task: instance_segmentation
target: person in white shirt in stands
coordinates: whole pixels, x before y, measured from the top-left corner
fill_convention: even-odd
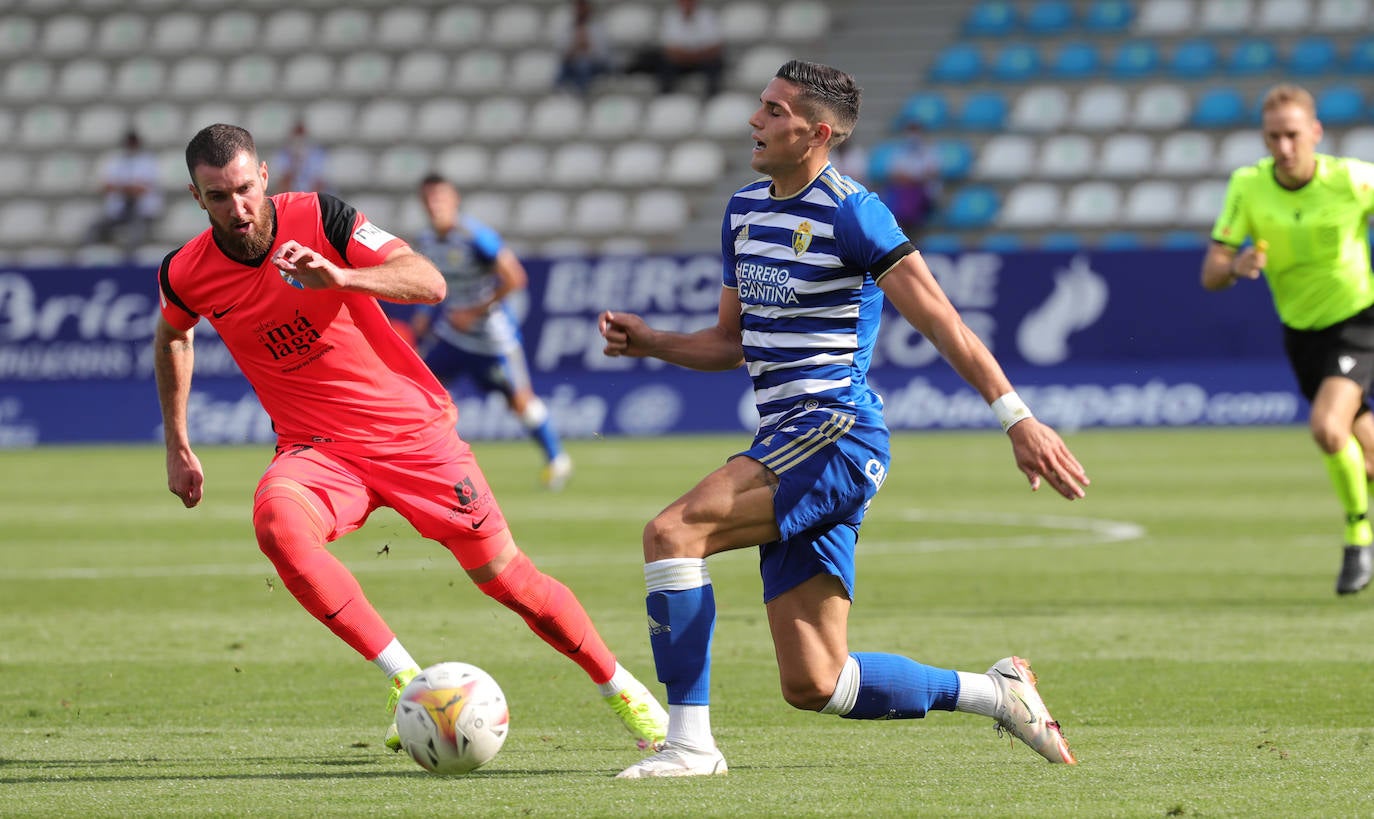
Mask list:
[[[100,188],[103,201],[101,214],[91,229],[90,240],[94,242],[119,244],[128,252],[148,239],[151,226],[163,213],[163,199],[156,156],[144,148],[138,132],[131,130],[124,135],[123,149],[106,160],[101,171]]]
[[[678,0],[675,8],[666,10],[662,19],[660,33],[661,50],[658,77],[660,93],[674,92],[683,74],[699,73],[705,76],[707,96],[713,96],[720,90],[724,65],[724,41],[718,18],[712,9],[702,7],[694,0]]]

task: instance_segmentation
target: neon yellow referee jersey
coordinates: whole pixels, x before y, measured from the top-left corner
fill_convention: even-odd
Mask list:
[[[1356,159],[1317,154],[1315,176],[1299,190],[1287,190],[1275,181],[1272,156],[1231,173],[1223,211],[1213,227],[1211,239],[1238,248],[1247,238],[1268,243],[1265,273],[1279,318],[1288,327],[1300,330],[1322,329],[1343,320],[1374,304],[1374,278],[1370,265],[1369,220],[1374,211],[1374,164]]]

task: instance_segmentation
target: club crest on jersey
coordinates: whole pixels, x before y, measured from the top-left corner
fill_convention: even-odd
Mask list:
[[[792,247],[796,256],[801,256],[806,252],[810,245],[813,237],[812,232],[812,224],[808,221],[802,221],[793,232],[792,237]]]

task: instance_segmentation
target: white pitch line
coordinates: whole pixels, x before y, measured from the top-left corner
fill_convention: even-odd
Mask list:
[[[900,540],[860,540],[859,554],[930,553],[964,550],[988,551],[1002,549],[1088,547],[1139,539],[1147,533],[1144,527],[1132,522],[1087,518],[908,509],[897,514],[898,519],[915,523],[932,522],[1058,530],[1065,534],[1024,534],[1012,536]],[[0,581],[144,579],[202,576],[276,576],[269,562],[247,564],[211,564],[174,566],[0,569]],[[344,557],[345,562],[355,574],[429,570],[451,571],[461,577],[460,567],[440,545],[425,542],[418,545],[437,550],[432,557],[400,559]],[[539,565],[622,563],[632,551],[638,557],[638,549],[599,552],[581,551],[574,555],[539,555],[536,547],[533,557]]]

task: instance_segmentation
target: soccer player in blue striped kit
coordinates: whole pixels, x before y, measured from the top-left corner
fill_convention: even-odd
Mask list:
[[[1051,762],[1077,761],[1039,694],[1028,661],[1008,656],[980,675],[933,667],[896,654],[849,651],[847,636],[858,528],[889,467],[889,438],[880,398],[866,382],[884,297],[935,346],[954,370],[989,402],[1033,491],[1045,482],[1067,499],[1083,498],[1087,474],[1057,433],[1034,417],[985,345],[969,330],[883,202],[829,165],[829,152],[853,132],[862,94],[851,76],[827,66],[792,60],[769,82],[752,117],[752,167],[766,177],[740,189],[729,201],[722,228],[724,275],[717,325],[689,334],[652,329],[637,315],[607,311],[598,320],[608,356],[653,357],[691,369],[714,371],[748,366],[761,419],[753,445],[710,474],[646,525],[643,538],[650,638],[659,678],[667,687],[670,726],[663,750],[622,771],[621,778],[724,774],[728,766],[712,735],[709,714],[710,652],[716,608],[706,558],[722,551],[759,545],[763,593],[785,700],[794,707],[855,719],[918,719],[931,710],[960,710],[988,716]]]

